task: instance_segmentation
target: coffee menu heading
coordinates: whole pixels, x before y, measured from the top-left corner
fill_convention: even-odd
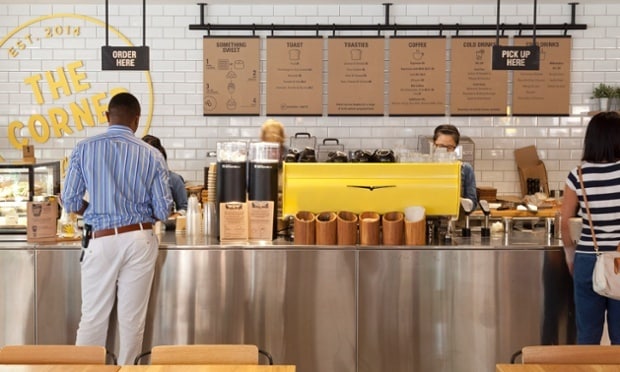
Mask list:
[[[495,37],[370,37],[312,37],[268,37],[266,43],[266,59],[261,70],[260,37],[204,37],[204,115],[260,115],[260,71],[266,72],[265,91],[267,115],[324,115],[325,105],[329,116],[380,116],[451,115],[455,116],[568,115],[570,95],[570,37],[537,37],[537,44],[541,47],[540,71],[520,71],[492,70],[492,49],[496,42]],[[511,40],[507,37],[500,37],[500,45],[531,45],[532,37],[515,37]],[[509,102],[510,81],[512,89]]]

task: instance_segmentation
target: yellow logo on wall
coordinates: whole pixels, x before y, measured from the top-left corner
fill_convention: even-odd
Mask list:
[[[144,134],[148,133],[152,119],[154,95],[150,71],[131,72],[125,71],[101,71],[100,47],[104,44],[104,40],[93,45],[97,33],[89,25],[105,28],[105,22],[88,16],[72,14],[51,14],[23,23],[0,40],[0,50],[4,55],[2,59],[12,75],[17,76],[18,91],[9,93],[9,105],[13,94],[17,97],[15,112],[1,119],[10,121],[1,125],[6,126],[8,142],[17,149],[29,144],[31,139],[39,143],[45,143],[51,139],[59,139],[107,122],[105,115],[109,98],[118,92],[131,90],[125,85],[131,82],[132,92],[137,96],[146,95],[147,99],[142,99]],[[109,26],[109,30],[120,40],[129,46],[133,46],[130,40],[115,28]],[[96,79],[91,79],[90,74],[96,75]],[[144,78],[134,75],[145,74]],[[32,66],[41,66],[38,70]]]

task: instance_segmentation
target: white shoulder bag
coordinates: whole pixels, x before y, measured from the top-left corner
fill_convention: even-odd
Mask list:
[[[620,249],[620,243],[616,251],[599,252],[596,238],[585,189],[583,181],[581,165],[578,169],[579,180],[583,196],[594,246],[596,253],[597,259],[594,267],[592,279],[593,283],[593,290],[600,295],[616,300],[620,300],[620,252],[617,250]]]

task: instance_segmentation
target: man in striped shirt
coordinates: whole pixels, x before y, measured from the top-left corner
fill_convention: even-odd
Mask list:
[[[92,226],[92,240],[83,250],[83,259],[81,264],[82,292],[82,315],[77,334],[76,345],[105,345],[110,314],[116,297],[120,341],[119,364],[132,364],[135,357],[141,352],[147,308],[159,243],[151,227],[156,220],[167,220],[173,202],[168,185],[168,172],[165,160],[158,150],[135,137],[139,122],[141,108],[137,99],[131,93],[119,93],[110,100],[107,115],[109,127],[105,133],[80,141],[72,153],[61,198],[67,211],[83,214],[85,224]],[[89,202],[82,200],[87,192]]]

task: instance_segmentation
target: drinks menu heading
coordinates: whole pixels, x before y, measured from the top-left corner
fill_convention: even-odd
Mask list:
[[[384,115],[384,93],[385,37],[361,37],[349,38],[333,37],[328,40],[328,115],[353,115],[357,116],[374,115]]]
[[[496,41],[496,37],[453,37],[451,41],[451,66],[450,77],[451,81],[450,110],[451,115],[459,116],[484,115],[506,115],[507,105],[507,97],[508,75],[506,70],[492,70],[492,48]],[[506,38],[500,38],[500,45],[506,45]]]
[[[259,99],[260,95],[259,88],[259,55],[260,41],[259,37],[204,37],[203,42],[204,66],[203,81],[203,115],[260,115]]]
[[[513,101],[512,114],[517,115],[569,115],[570,107],[570,67],[571,37],[537,37],[536,42],[540,49],[540,69],[536,71],[515,71],[513,77]],[[531,37],[521,37],[514,40],[514,45],[532,45],[533,41]]]

